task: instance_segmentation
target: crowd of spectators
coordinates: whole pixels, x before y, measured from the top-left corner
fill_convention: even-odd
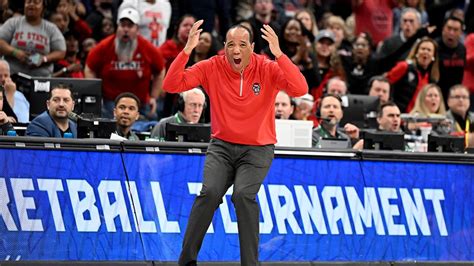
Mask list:
[[[474,73],[474,3],[460,0],[435,1],[429,0],[330,0],[326,1],[260,0],[199,1],[139,0],[0,0],[0,79],[1,85],[0,125],[8,126],[18,122],[30,124],[28,135],[35,135],[39,128],[37,122],[41,120],[56,124],[53,136],[63,136],[66,131],[76,136],[75,127],[68,124],[67,115],[74,103],[68,87],[53,88],[46,106],[48,110],[31,122],[28,99],[19,91],[10,76],[22,73],[35,77],[102,78],[102,117],[117,119],[119,135],[134,139],[130,129],[136,120],[150,120],[155,127],[150,136],[164,140],[164,125],[170,121],[187,123],[210,122],[209,99],[200,87],[180,95],[165,93],[162,89],[162,82],[170,65],[184,47],[191,27],[196,20],[204,19],[198,46],[190,56],[187,67],[191,67],[199,61],[222,55],[222,45],[227,28],[237,23],[249,28],[253,34],[254,52],[267,55],[269,61],[274,59],[265,40],[261,38],[260,30],[264,24],[270,25],[278,35],[281,49],[299,68],[306,79],[309,89],[306,95],[293,99],[284,92],[278,94],[275,101],[275,119],[311,120],[314,126],[313,146],[317,147],[322,136],[348,139],[348,147],[360,147],[359,128],[350,123],[340,125],[346,103],[343,97],[349,94],[376,96],[380,99],[376,130],[404,131],[410,134],[419,134],[419,129],[427,126],[425,122],[405,121],[400,114],[406,114],[410,117],[437,118],[429,122],[434,134],[455,134],[465,136],[467,146],[474,146],[470,132],[474,131],[473,119]]]

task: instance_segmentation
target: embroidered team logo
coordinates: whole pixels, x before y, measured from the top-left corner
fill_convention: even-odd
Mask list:
[[[259,83],[255,83],[252,85],[252,89],[255,95],[259,95],[260,91],[261,91],[261,87]]]

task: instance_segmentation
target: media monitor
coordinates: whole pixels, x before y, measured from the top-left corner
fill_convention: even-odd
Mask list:
[[[78,138],[95,138],[110,139],[112,133],[116,133],[117,127],[116,120],[109,119],[105,118],[90,118],[82,117],[77,119],[76,124],[77,122],[77,134]]]
[[[403,151],[405,148],[404,133],[400,132],[392,132],[382,131],[369,130],[361,132],[363,136],[364,142],[364,149],[383,150],[399,150]]]
[[[376,114],[380,104],[380,100],[377,96],[359,95],[353,94],[349,94],[341,97],[344,106],[343,113],[343,117],[340,122],[340,126],[344,126],[347,122],[355,125],[360,128],[377,128]]]
[[[440,135],[436,135],[430,134],[428,137],[428,151],[431,152],[449,152],[460,153],[464,152],[465,146],[464,137],[460,136]]]
[[[71,87],[75,104],[74,112],[78,114],[92,114],[96,117],[101,117],[102,93],[102,79],[88,79],[66,78],[55,78],[33,77],[20,73],[11,76],[12,78],[17,85],[17,87],[26,97],[30,104],[30,120],[47,110],[46,103],[51,88],[57,84],[62,83]]]
[[[189,142],[209,142],[211,137],[211,129],[210,124],[203,124],[199,123],[195,124],[181,123],[166,123],[166,141]]]

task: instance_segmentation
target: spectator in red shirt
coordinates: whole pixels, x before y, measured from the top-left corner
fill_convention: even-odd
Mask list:
[[[156,99],[161,88],[161,79],[164,75],[164,62],[159,50],[143,37],[138,34],[138,28],[137,24],[140,18],[137,10],[133,8],[124,8],[120,13],[118,19],[118,26],[116,34],[110,36],[102,41],[95,47],[90,52],[86,62],[85,75],[88,78],[102,78],[103,82],[103,116],[112,118],[114,104],[114,100],[121,92],[132,92],[139,98],[142,103],[140,112],[149,118],[153,118],[156,110]]]

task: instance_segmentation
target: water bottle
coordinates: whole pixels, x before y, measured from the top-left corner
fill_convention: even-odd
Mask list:
[[[63,136],[63,138],[73,138],[73,134],[70,132],[65,132]]]
[[[7,132],[7,136],[17,136],[17,134],[15,130],[8,130]]]

